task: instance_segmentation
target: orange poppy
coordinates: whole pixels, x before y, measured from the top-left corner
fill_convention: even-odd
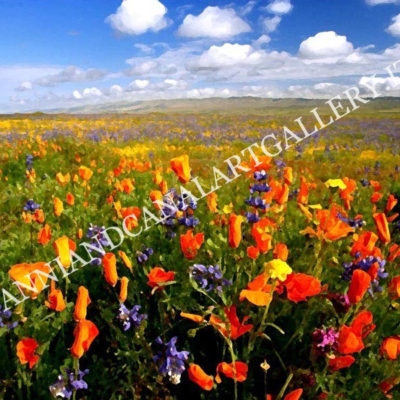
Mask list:
[[[73,206],[75,202],[75,198],[71,193],[67,193],[66,197],[66,201],[68,205]]]
[[[78,229],[77,235],[76,235],[78,239],[82,239],[83,235],[83,231],[80,227],[80,229]]]
[[[236,307],[234,306],[224,308],[225,316],[227,320],[227,323],[216,316],[212,314],[209,321],[222,335],[233,340],[235,340],[252,329],[253,325],[249,324],[245,325],[245,322],[251,317],[245,316],[242,322],[240,322],[236,313]]]
[[[248,367],[245,363],[238,361],[234,363],[229,364],[225,362],[218,364],[216,377],[215,379],[217,383],[221,383],[221,379],[218,373],[222,372],[226,377],[233,379],[237,378],[236,379],[237,382],[241,382],[245,381],[247,377]]]
[[[163,283],[174,281],[175,276],[175,272],[171,271],[167,272],[162,268],[158,267],[155,267],[151,269],[151,270],[148,275],[147,273],[148,280],[147,284],[151,287],[154,288],[161,288],[162,290]]]
[[[316,278],[312,276],[301,273],[293,273],[289,275],[283,284],[287,291],[287,295],[288,299],[296,303],[298,302],[307,300],[307,297],[318,295],[321,291],[321,285],[320,281]]]
[[[378,192],[382,188],[381,184],[377,181],[375,181],[371,180],[370,183],[371,186],[375,192]]]
[[[306,205],[308,202],[309,191],[309,187],[307,183],[305,178],[302,175],[300,178],[301,182],[300,189],[299,193],[297,197],[297,202],[301,204]]]
[[[279,243],[275,245],[273,252],[273,256],[275,259],[279,259],[283,261],[287,261],[288,255],[288,249],[285,243]]]
[[[399,299],[400,297],[400,276],[395,276],[397,277],[393,277],[388,286],[388,290],[390,295],[392,298],[393,299]]]
[[[106,253],[102,259],[103,267],[104,272],[106,281],[113,287],[117,284],[118,280],[117,268],[116,263],[116,258],[114,254],[112,253]]]
[[[56,216],[60,216],[62,213],[64,209],[63,206],[63,202],[57,197],[53,199],[53,203],[54,213]]]
[[[217,194],[214,192],[213,192],[207,195],[207,205],[210,212],[214,213],[218,212],[217,203]]]
[[[17,345],[17,356],[19,360],[22,365],[29,363],[29,368],[33,368],[33,366],[37,363],[39,359],[39,355],[34,354],[39,345],[35,339],[31,338],[27,338],[19,341]]]
[[[353,273],[350,284],[349,289],[347,294],[349,299],[350,303],[355,304],[359,303],[362,299],[370,286],[371,282],[371,276],[367,273],[360,269],[356,269]]]
[[[66,304],[62,293],[61,290],[55,288],[55,283],[52,279],[51,284],[51,290],[48,296],[48,301],[45,301],[45,305],[51,309],[52,309],[59,312],[63,311],[66,307]]]
[[[386,355],[389,359],[393,360],[397,359],[400,353],[400,336],[394,336],[386,338],[385,338],[381,346],[380,350],[381,354],[382,354]]]
[[[161,192],[164,196],[168,191],[168,185],[167,181],[163,179],[160,183],[159,186]]]
[[[122,303],[126,301],[128,293],[128,287],[129,279],[126,277],[122,277],[121,279],[121,283],[120,290],[119,299]]]
[[[247,256],[252,259],[254,260],[257,259],[260,253],[259,249],[253,246],[249,246],[248,248],[247,246]]]
[[[353,192],[357,189],[357,185],[355,180],[345,177],[344,179],[343,177],[343,182],[346,186],[346,188],[341,190],[340,191],[340,196],[343,201],[344,205],[344,207],[347,211],[351,209],[351,203],[354,199],[354,196],[352,196]]]
[[[199,315],[188,313],[181,312],[180,315],[181,317],[189,319],[197,323],[201,323],[204,322],[204,317]]]
[[[47,263],[43,262],[39,262],[31,264],[24,263],[15,265],[10,269],[8,273],[11,279],[18,283],[22,285],[16,284],[21,290],[26,289],[28,294],[31,298],[35,299],[39,294],[46,286],[47,281],[47,277],[42,275],[38,276],[35,272],[37,270],[42,272],[46,274],[50,274],[51,269]]]
[[[378,237],[375,233],[371,232],[365,232],[360,235],[354,235],[353,237],[354,243],[351,249],[351,255],[354,256],[358,253],[360,254],[360,258],[365,258],[369,256],[379,257],[382,258],[382,254],[379,248],[375,247],[376,242],[378,241]]]
[[[303,393],[303,389],[297,389],[287,394],[284,398],[284,400],[299,400],[301,396]]]
[[[91,299],[90,299],[88,290],[84,286],[80,286],[78,290],[78,293],[73,316],[74,316],[75,321],[79,321],[85,319],[86,319],[87,311],[87,306],[91,303]]]
[[[241,241],[242,237],[241,225],[244,221],[244,217],[243,216],[239,216],[232,213],[230,216],[229,220],[228,231],[228,240],[229,246],[233,248],[237,248],[239,245]]]
[[[47,223],[43,228],[41,228],[38,234],[38,242],[43,245],[45,245],[51,240],[52,236],[50,227]]]
[[[357,335],[358,335],[363,338],[364,338],[375,329],[376,325],[373,324],[373,316],[371,312],[366,310],[364,310],[359,313],[354,319],[351,325],[351,327]]]
[[[191,177],[191,169],[189,165],[189,156],[187,155],[182,155],[182,156],[171,159],[170,164],[173,171],[178,177],[179,181],[183,183],[186,183],[190,181]]]
[[[260,252],[264,254],[268,252],[272,247],[272,236],[269,232],[276,226],[272,221],[267,218],[262,218],[256,223],[254,223],[252,228],[251,233],[256,242],[257,247],[260,251]]]
[[[258,276],[252,281],[247,285],[247,289],[241,291],[240,293],[239,300],[242,301],[246,299],[251,303],[258,306],[264,306],[268,305],[271,301],[271,295],[272,285],[268,283],[269,277],[266,273],[262,273],[262,274]]]
[[[180,241],[181,249],[184,255],[187,259],[192,260],[196,257],[197,253],[201,246],[204,241],[204,234],[202,233],[198,233],[194,236],[192,230],[187,230],[189,231],[185,234],[180,236]]]
[[[90,169],[84,166],[80,166],[78,171],[79,175],[83,180],[88,181],[92,177],[93,173],[94,172]]]
[[[133,187],[134,182],[135,181],[130,178],[125,178],[127,179],[123,179],[120,183],[123,190],[126,194],[130,194],[134,189],[134,185]]]
[[[361,337],[355,333],[351,327],[343,325],[339,332],[338,347],[338,351],[343,354],[350,354],[354,353],[359,352],[365,348],[364,344]]]
[[[125,224],[126,228],[130,231],[138,226],[138,220],[140,216],[140,211],[139,207],[128,207],[126,208],[121,208],[121,214]]]
[[[378,192],[374,192],[371,197],[370,200],[371,203],[374,204],[380,201],[383,196],[384,195]]]
[[[131,271],[133,270],[133,266],[131,261],[128,256],[127,256],[125,252],[121,251],[117,252],[123,261],[126,267]]]
[[[44,222],[45,220],[45,218],[43,210],[39,209],[37,209],[32,216],[33,221],[34,221],[40,224]]]
[[[160,192],[162,191],[154,190],[150,192],[150,195],[149,195],[152,202],[156,208],[157,210],[161,210],[162,206],[162,205],[154,202],[159,201],[161,202],[163,199],[163,194]]]
[[[66,236],[62,236],[53,242],[53,248],[55,249],[56,253],[59,258],[61,264],[64,268],[68,268],[70,265],[72,261],[70,251],[75,251],[76,249],[76,244]]]
[[[190,364],[189,368],[188,369],[188,375],[189,379],[198,385],[203,389],[209,391],[213,388],[213,380],[211,376],[207,375],[199,365],[195,364]]]
[[[82,357],[83,354],[89,350],[91,344],[99,333],[98,329],[94,323],[85,319],[80,320],[73,333],[75,339],[73,344],[70,350],[73,357],[78,358]]]
[[[354,357],[350,355],[345,355],[347,356],[339,356],[329,360],[329,367],[332,371],[336,371],[344,368],[348,368],[350,366],[355,362],[355,358]]]
[[[378,232],[378,236],[381,241],[382,242],[386,244],[390,242],[391,238],[389,229],[388,222],[384,213],[377,213],[373,215],[374,222]]]
[[[293,180],[293,169],[290,167],[285,167],[283,176],[286,184],[288,185],[292,184]]]
[[[70,183],[70,174],[68,173],[64,175],[60,172],[56,174],[56,179],[58,183],[62,186],[64,186],[68,184],[69,181]]]
[[[385,212],[386,214],[393,209],[398,202],[398,201],[395,196],[391,194],[392,195],[389,195],[385,208]]]

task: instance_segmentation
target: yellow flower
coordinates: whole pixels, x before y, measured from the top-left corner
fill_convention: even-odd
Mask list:
[[[347,186],[346,185],[343,181],[342,179],[330,179],[326,182],[325,183],[326,187],[331,187],[333,188],[338,187],[342,190],[346,189]]]
[[[276,259],[264,264],[265,270],[268,275],[273,279],[278,279],[281,281],[285,281],[288,275],[292,273],[292,270],[289,265],[285,262],[279,259]]]
[[[233,205],[231,202],[229,205],[225,205],[223,208],[223,213],[226,214],[231,214],[233,211],[234,206]]]

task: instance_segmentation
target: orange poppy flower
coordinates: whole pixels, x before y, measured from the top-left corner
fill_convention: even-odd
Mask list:
[[[189,156],[187,155],[182,155],[182,156],[172,159],[171,158],[170,164],[173,171],[178,177],[179,181],[183,183],[186,183],[190,181],[191,177],[191,169],[189,165]]]
[[[70,251],[75,251],[76,249],[76,244],[66,236],[62,236],[53,242],[53,248],[55,249],[56,253],[60,260],[61,265],[65,268],[69,267],[72,261]]]
[[[38,242],[43,245],[45,245],[51,240],[52,236],[50,227],[47,223],[43,228],[41,228],[38,234]]]
[[[64,209],[63,206],[63,202],[57,197],[53,199],[54,214],[59,217],[62,213]]]
[[[384,213],[377,213],[373,215],[374,222],[378,232],[378,236],[381,241],[382,242],[386,244],[390,242],[391,238],[389,229],[388,222]]]
[[[32,214],[23,212],[22,214],[22,218],[24,221],[24,223],[29,224],[32,222]]]
[[[242,301],[246,299],[251,303],[258,306],[264,306],[268,305],[271,301],[271,295],[272,285],[268,283],[269,277],[266,273],[262,273],[262,274],[258,276],[252,281],[247,285],[247,289],[241,291],[240,293],[239,300]]]
[[[70,350],[73,357],[78,358],[82,357],[83,354],[89,350],[91,344],[99,333],[98,329],[94,323],[85,319],[80,320],[73,333],[75,339],[73,344]]]
[[[56,174],[56,179],[58,183],[62,186],[64,186],[68,184],[69,181],[70,183],[70,174],[68,173],[64,175],[60,172]]]
[[[91,303],[91,299],[90,299],[88,290],[84,286],[80,286],[78,290],[78,293],[73,316],[75,321],[79,321],[85,319],[86,319],[87,311],[87,306]]]
[[[257,259],[260,253],[259,249],[253,246],[249,246],[248,248],[247,246],[247,256],[252,259],[254,260]]]
[[[181,249],[186,259],[192,260],[196,257],[197,253],[201,246],[204,241],[204,234],[202,233],[198,233],[194,236],[192,230],[187,230],[189,231],[185,234],[180,236],[180,241]]]
[[[161,284],[169,282],[174,281],[175,276],[175,272],[171,271],[167,272],[162,268],[158,267],[153,267],[147,276],[149,278],[147,283],[150,287],[155,288],[157,287],[162,289],[162,285],[159,284]]]
[[[27,295],[34,299],[35,299],[46,286],[48,277],[42,275],[38,276],[35,272],[37,270],[42,272],[46,274],[50,274],[51,269],[47,263],[43,262],[39,262],[31,264],[24,263],[15,265],[10,269],[8,273],[11,279],[21,284],[22,285],[17,284],[21,291],[24,289],[28,291]]]
[[[207,205],[210,212],[214,213],[218,212],[217,203],[217,194],[214,192],[213,192],[207,195]]]
[[[301,396],[303,393],[303,389],[297,389],[289,393],[285,396],[283,400],[299,400]]]
[[[374,192],[371,197],[370,200],[371,203],[374,204],[380,201],[383,196],[384,195],[378,192]]]
[[[385,338],[381,346],[380,350],[381,354],[386,355],[389,359],[393,360],[397,359],[400,353],[400,336],[393,336],[391,337]]]
[[[80,227],[80,229],[78,229],[77,235],[76,235],[78,239],[82,239],[83,235],[83,231]]]
[[[237,382],[241,382],[245,381],[247,377],[248,367],[245,363],[238,361],[234,363],[229,364],[225,362],[218,364],[216,377],[215,379],[217,383],[221,383],[221,379],[218,373],[222,372],[226,377],[233,379],[237,378],[236,379]]]
[[[66,201],[68,205],[73,206],[75,202],[75,198],[71,193],[67,193],[66,197]]]
[[[188,375],[189,379],[198,385],[203,389],[209,391],[213,388],[213,380],[211,376],[207,375],[199,365],[195,364],[190,364],[189,368],[188,369]]]
[[[354,228],[352,228],[347,224],[338,218],[338,213],[346,217],[346,213],[337,205],[333,204],[330,210],[317,210],[316,217],[319,222],[316,230],[309,227],[299,233],[305,234],[309,234],[311,236],[317,236],[321,240],[325,240],[334,241],[346,237],[349,233],[354,232]]]
[[[353,197],[352,195],[357,188],[357,186],[356,181],[347,177],[343,178],[343,181],[347,188],[340,190],[340,196],[343,201],[344,205],[345,210],[350,210],[351,208],[351,203],[354,199],[354,195]]]
[[[130,231],[138,226],[138,220],[140,216],[140,211],[139,207],[129,207],[125,208],[121,208],[120,210],[123,220],[124,218],[126,228]]]
[[[239,245],[241,241],[242,237],[241,224],[242,224],[244,220],[244,216],[239,216],[232,213],[230,216],[229,220],[228,233],[228,240],[229,246],[233,248],[237,248]]]
[[[400,297],[400,276],[395,276],[397,277],[392,278],[388,286],[388,290],[390,295],[392,298],[393,299],[399,299]]]
[[[33,368],[33,366],[37,363],[39,359],[39,355],[34,354],[39,345],[35,339],[31,338],[27,338],[19,341],[17,345],[17,356],[19,360],[22,365],[29,363],[29,368]]]
[[[364,344],[361,337],[355,333],[353,329],[345,325],[339,331],[338,347],[338,351],[343,354],[350,354],[354,353],[359,352],[365,348]]]
[[[339,356],[329,360],[329,367],[332,371],[336,371],[344,368],[348,368],[350,366],[355,362],[355,358],[354,357],[350,355],[345,355],[347,356]]]
[[[167,181],[163,179],[160,183],[159,186],[161,192],[164,196],[168,191],[168,185]]]
[[[45,301],[45,305],[51,309],[55,310],[56,311],[61,312],[66,308],[66,304],[62,293],[61,290],[55,288],[55,283],[52,279],[51,284],[51,288],[50,292],[48,296],[48,301]]]
[[[242,322],[240,322],[236,313],[236,307],[234,306],[224,308],[225,317],[226,317],[228,323],[225,322],[218,317],[213,314],[211,315],[209,320],[210,324],[214,326],[222,335],[233,340],[235,340],[252,329],[253,325],[249,324],[245,325],[245,322],[251,317],[245,316]]]
[[[398,201],[395,196],[391,194],[392,195],[389,195],[385,208],[385,212],[386,214],[393,209],[398,202]]]
[[[131,271],[133,270],[133,266],[131,261],[128,256],[127,256],[125,252],[121,251],[117,252],[123,261],[126,267]]]
[[[364,338],[375,329],[376,326],[373,323],[373,316],[371,312],[366,310],[364,310],[359,313],[354,319],[351,325],[351,327],[357,335],[363,338]]]
[[[316,278],[312,276],[301,273],[293,273],[289,275],[283,284],[287,291],[287,295],[288,299],[296,303],[298,302],[307,300],[307,297],[318,295],[321,291],[321,285],[320,281]]]
[[[370,183],[371,186],[375,192],[378,192],[382,188],[381,184],[377,181],[375,181],[371,180]]]
[[[119,299],[122,303],[126,301],[128,293],[128,287],[129,279],[126,277],[122,277],[120,282],[121,282],[120,290]]]
[[[187,313],[181,312],[180,315],[181,317],[189,319],[197,323],[201,323],[204,322],[204,317],[199,315]]]
[[[124,179],[120,182],[124,192],[127,194],[130,194],[134,189],[134,180],[131,179],[131,178],[128,178]]]
[[[360,258],[365,258],[369,256],[379,257],[382,258],[381,252],[379,248],[375,247],[376,242],[378,241],[378,237],[375,233],[371,232],[365,232],[359,236],[358,234],[353,236],[354,243],[351,249],[351,255],[354,256],[358,253],[360,254]]]
[[[360,269],[356,269],[353,273],[350,284],[349,289],[347,294],[349,299],[350,303],[355,304],[359,303],[362,299],[370,286],[371,282],[371,276],[367,273]]]
[[[93,173],[94,172],[90,169],[84,166],[80,166],[78,171],[79,175],[83,180],[88,181],[92,177]]]
[[[45,218],[43,210],[39,209],[37,210],[35,210],[34,214],[32,216],[33,221],[34,221],[40,224],[44,222],[45,220]]]
[[[273,256],[275,259],[279,259],[283,261],[287,261],[288,255],[288,249],[285,243],[279,243],[275,245],[273,252]]]
[[[163,199],[163,194],[160,192],[162,191],[154,190],[150,192],[150,195],[149,195],[152,202],[158,211],[162,209],[162,205],[154,202],[159,201],[161,202]]]
[[[255,223],[254,223],[252,228],[251,233],[256,242],[257,247],[260,251],[260,252],[264,254],[268,252],[272,247],[272,235],[269,233],[274,226],[274,224],[268,218],[264,218]]]
[[[291,185],[293,181],[293,169],[290,167],[285,167],[284,169],[284,173],[283,175],[285,182],[287,185]]]
[[[309,187],[307,183],[305,178],[302,175],[300,178],[301,182],[300,189],[299,193],[297,197],[297,202],[301,204],[306,205],[308,202],[309,191]]]
[[[102,259],[103,267],[104,272],[106,281],[113,287],[117,284],[118,280],[117,268],[116,263],[116,258],[114,254],[112,253],[106,253]]]
[[[390,399],[393,398],[393,395],[388,393],[390,391],[397,385],[400,383],[400,376],[396,376],[398,377],[392,377],[385,380],[379,385],[380,390],[382,391],[385,396],[385,397]]]

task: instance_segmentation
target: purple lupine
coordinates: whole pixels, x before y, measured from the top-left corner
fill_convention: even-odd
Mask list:
[[[26,203],[23,209],[25,210],[23,211],[29,211],[27,212],[33,213],[37,210],[40,209],[41,206],[32,199],[29,199]]]
[[[266,180],[268,178],[268,174],[263,170],[261,171],[256,171],[253,176],[254,178],[255,179],[260,182],[261,181]]]
[[[35,158],[31,155],[26,155],[26,167],[29,172],[32,171],[33,167],[33,158]]]
[[[84,390],[88,389],[88,385],[82,378],[89,373],[88,369],[81,371],[79,370],[78,374],[78,379],[75,379],[75,374],[71,369],[67,369],[66,371],[67,379],[62,375],[58,375],[58,380],[52,385],[49,388],[51,395],[55,398],[60,397],[70,399],[74,391],[80,390]]]
[[[198,225],[199,223],[199,219],[195,218],[192,216],[190,217],[183,217],[178,219],[179,224],[188,227],[194,227]]]
[[[256,208],[259,208],[264,210],[269,207],[268,203],[267,205],[264,199],[262,199],[258,196],[254,197],[251,197],[245,200],[245,203]]]
[[[364,221],[360,218],[352,219],[345,217],[340,213],[338,213],[337,216],[341,221],[349,225],[350,227],[355,228],[361,228],[366,225],[366,222]]]
[[[256,192],[261,193],[265,193],[270,191],[272,189],[265,183],[258,183],[250,186],[250,193],[252,194]]]
[[[174,384],[180,384],[181,375],[185,369],[185,361],[188,359],[189,353],[188,351],[178,351],[176,348],[177,337],[173,337],[168,343],[164,343],[159,336],[156,340],[157,343],[165,346],[166,348],[164,352],[160,353],[153,357],[153,361],[157,362],[162,359],[162,363],[159,369],[159,373],[164,376],[168,375],[170,381]]]
[[[135,328],[139,327],[142,321],[148,317],[147,314],[140,314],[139,311],[142,307],[140,305],[136,305],[130,310],[123,304],[121,304],[119,310],[119,314],[118,318],[122,321],[123,321],[123,327],[124,331],[127,331],[131,326],[132,324],[134,328]]]
[[[255,223],[259,221],[260,219],[259,215],[255,213],[253,213],[247,212],[245,215],[249,223]]]
[[[142,251],[137,251],[136,254],[136,258],[138,262],[138,263],[142,264],[142,263],[146,262],[153,253],[153,249],[151,248],[142,247]]]
[[[189,268],[190,277],[204,290],[207,292],[209,292],[213,290],[217,290],[218,294],[222,294],[222,290],[223,286],[228,286],[232,285],[232,281],[223,278],[223,273],[218,265],[214,266],[211,265],[207,267],[203,265],[199,264],[195,264]]]
[[[312,337],[313,343],[313,347],[316,353],[320,355],[325,355],[333,351],[337,350],[339,333],[333,328],[328,328],[326,329],[317,329],[313,332]]]
[[[3,311],[2,308],[3,308],[0,304],[0,328],[7,327],[8,330],[14,329],[18,324],[18,321],[12,322],[13,321],[8,321],[4,322],[3,319],[9,320],[11,318],[12,314],[13,313],[9,310]]]

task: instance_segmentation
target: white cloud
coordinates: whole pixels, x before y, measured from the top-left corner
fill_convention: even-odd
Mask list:
[[[267,7],[267,11],[273,14],[281,15],[289,13],[292,9],[293,7],[290,1],[291,0],[274,0],[274,1],[270,3]]]
[[[374,5],[387,4],[397,3],[400,1],[396,0],[366,0],[366,4],[374,6]]]
[[[15,91],[19,92],[23,92],[27,91],[32,90],[32,83],[27,81],[22,83],[17,87],[16,86]]]
[[[93,88],[87,88],[83,90],[83,92],[82,96],[85,97],[91,97],[93,96],[100,97],[103,95],[101,91],[97,88],[95,87],[91,87]]]
[[[265,18],[263,22],[264,27],[266,31],[267,32],[272,32],[276,30],[278,26],[281,21],[281,17],[277,16],[272,17],[274,18]]]
[[[73,91],[72,96],[76,99],[81,99],[83,98],[79,91],[78,90],[74,90],[76,91]]]
[[[206,37],[220,39],[227,39],[235,36],[239,34],[252,31],[251,30],[250,26],[236,14],[235,10],[231,9],[222,9],[218,7],[207,7],[200,15],[196,16],[191,14],[187,15],[178,30],[178,35],[186,37]]]
[[[258,39],[253,42],[253,48],[258,48],[264,44],[270,43],[271,39],[268,35],[263,35],[258,38]]]
[[[105,22],[109,23],[114,29],[122,33],[133,35],[139,35],[151,30],[156,32],[168,26],[168,21],[165,16],[167,12],[167,8],[158,0],[123,0],[122,3],[115,13],[106,18]]]
[[[394,36],[399,37],[400,35],[400,14],[392,18],[392,24],[388,27],[387,32]]]
[[[250,0],[249,2],[240,8],[239,13],[240,15],[244,16],[250,13],[251,13],[257,2],[254,0]]]
[[[134,47],[138,48],[140,50],[144,53],[152,53],[153,51],[153,49],[149,46],[142,44],[134,44]]]
[[[136,87],[140,89],[144,89],[145,87],[149,85],[149,81],[147,80],[140,80],[139,79],[135,80],[135,81],[131,83],[131,85],[135,85]]]
[[[346,36],[341,36],[333,31],[329,31],[325,32],[321,32],[312,37],[309,38],[302,42],[299,49],[299,57],[308,60],[318,60],[322,62],[328,62],[326,63],[336,62],[338,57],[350,55],[353,51],[353,47],[352,43],[348,42]]]

